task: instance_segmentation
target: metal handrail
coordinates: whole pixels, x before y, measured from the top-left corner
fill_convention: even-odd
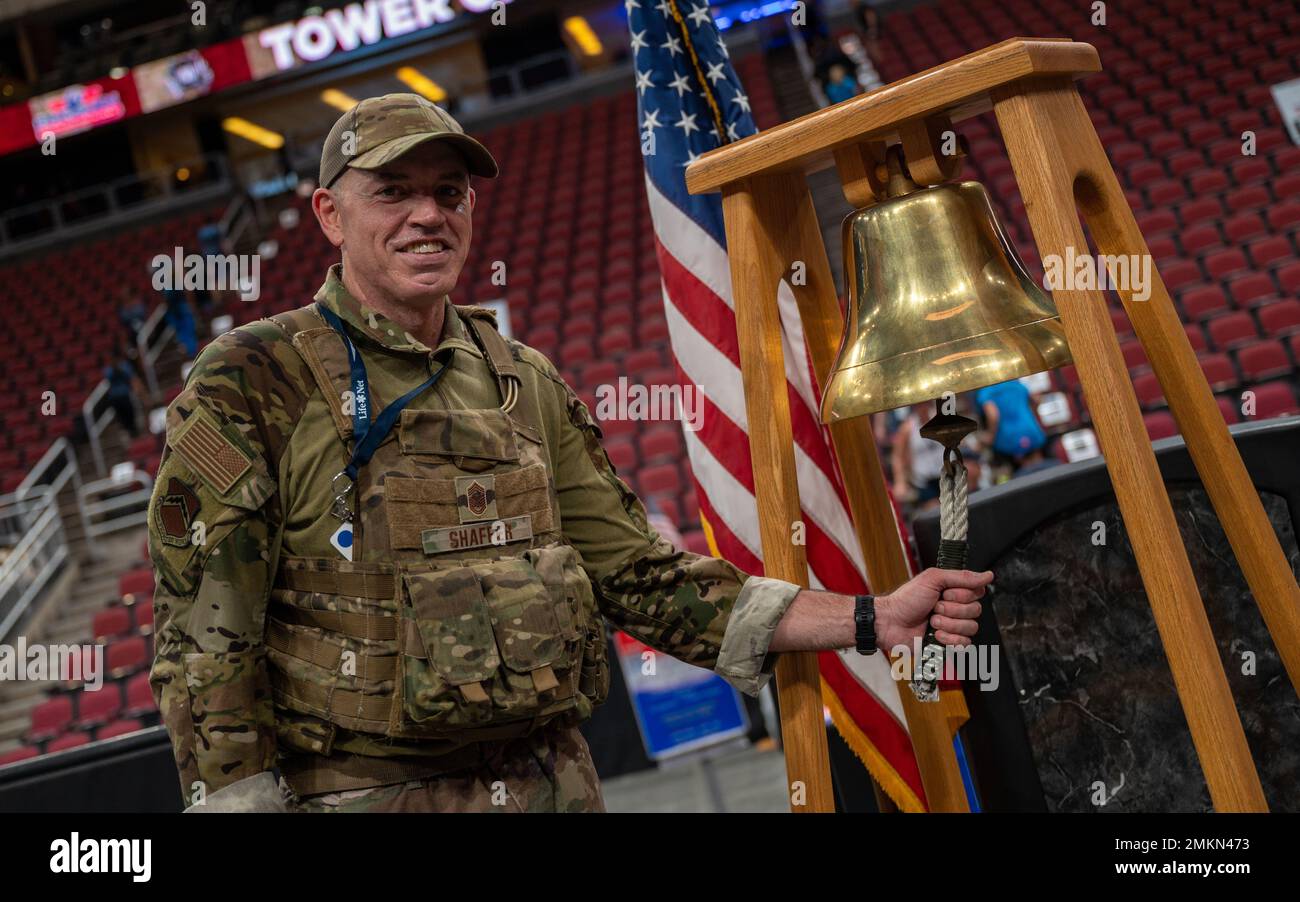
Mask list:
[[[169,323],[165,323],[154,339],[150,338],[161,321],[165,319],[167,311],[166,304],[159,304],[150,314],[136,336],[138,356],[152,401],[157,401],[159,393],[159,385],[156,373],[156,362],[169,345],[174,335],[174,331]]]
[[[110,384],[108,379],[101,379],[83,402],[81,414],[90,446],[97,473],[102,477],[107,475],[108,471],[103,451],[101,437],[115,417],[115,412],[108,407],[96,418],[95,410],[108,391]],[[132,393],[132,402],[138,416],[143,420],[145,411],[139,398]]]
[[[253,200],[245,192],[240,192],[230,203],[218,224],[224,251],[236,252],[242,247],[245,236],[259,227],[257,208]]]
[[[89,534],[97,537],[123,529],[142,525],[147,522],[147,507],[152,495],[154,480],[146,471],[134,468],[125,478],[115,479],[111,477],[88,482],[79,491],[79,503],[85,510],[90,521]],[[121,492],[122,487],[132,482],[138,483],[139,488],[130,492]],[[102,515],[108,515],[106,519],[98,519]]]
[[[100,436],[114,417],[111,410],[105,410],[97,419],[94,414],[95,409],[101,399],[106,395],[109,386],[108,379],[101,379],[82,404],[82,416],[97,472],[101,475],[107,473]]]
[[[208,174],[203,181],[194,184],[218,184],[229,179],[227,160],[221,154],[211,153],[182,161],[166,169],[155,169],[128,175],[54,198],[35,202],[6,211],[0,217],[0,246],[23,243],[66,226],[63,208],[78,201],[102,199],[105,209],[102,213],[81,217],[87,219],[93,219],[125,209],[130,209],[158,198],[168,199],[177,193],[171,177],[178,168],[196,168],[200,165],[208,167]],[[17,237],[10,237],[11,222],[45,212],[49,223]],[[124,202],[119,195],[125,188],[138,186],[145,190],[138,200]],[[148,190],[151,186],[155,189],[151,194]]]
[[[56,498],[68,483],[72,481],[75,491],[79,493],[82,485],[80,470],[74,448],[66,437],[60,437],[50,446],[15,489],[13,496],[19,503],[35,492],[46,490]],[[78,513],[84,530],[89,531],[89,520],[78,496]],[[99,557],[99,549],[88,537],[87,552],[91,558]],[[65,464],[56,470],[53,463],[60,458],[64,458]]]
[[[58,508],[57,492],[45,486],[33,488],[43,496],[36,506],[39,514],[9,555],[0,566],[0,641],[6,639],[11,631],[22,621],[33,602],[46,587],[70,555]]]
[[[32,522],[31,512],[41,504],[50,494],[50,486],[35,486],[22,498],[17,497],[16,493],[0,496],[0,547],[8,548],[17,545],[25,533],[31,528]]]

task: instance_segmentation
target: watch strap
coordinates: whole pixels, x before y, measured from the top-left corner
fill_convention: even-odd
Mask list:
[[[877,640],[875,630],[875,595],[856,595],[855,600],[854,616],[855,624],[855,639],[857,652],[864,655],[874,654],[877,650]]]

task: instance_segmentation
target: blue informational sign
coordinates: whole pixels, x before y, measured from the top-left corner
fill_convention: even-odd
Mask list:
[[[683,662],[652,649],[619,632],[616,636],[616,648],[647,754],[652,760],[660,760],[728,741],[748,734],[749,724],[741,696],[731,685],[712,672]]]

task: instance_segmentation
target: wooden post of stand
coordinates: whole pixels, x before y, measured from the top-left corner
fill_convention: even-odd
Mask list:
[[[801,517],[794,457],[793,433],[786,383],[776,291],[784,268],[769,230],[761,227],[762,217],[756,209],[764,199],[743,185],[731,186],[723,193],[723,203],[751,448],[756,480],[755,492],[765,575],[808,586],[807,563],[803,546],[792,541],[794,525]],[[792,812],[834,812],[835,806],[829,768],[817,656],[813,651],[780,654],[776,675]]]
[[[1237,450],[1164,283],[1152,263],[1150,296],[1136,301],[1129,286],[1117,289],[1135,332],[1146,353],[1188,449],[1294,688],[1300,689],[1300,589]],[[1060,152],[1064,175],[1075,185],[1074,197],[1094,239],[1099,255],[1152,257],[1076,89],[1069,81],[1037,84],[1030,90],[996,104],[999,121],[1023,122],[1026,115],[1046,125],[1041,138]]]
[[[710,152],[687,167],[688,190],[723,194],[767,570],[791,581],[807,581],[806,561],[787,533],[799,510],[775,289],[794,253],[804,254],[819,287],[797,294],[814,361],[838,338],[839,315],[815,248],[823,250],[802,176],[838,163],[849,199],[868,198],[878,146],[890,140],[925,149],[940,115],[954,122],[996,109],[1041,255],[1086,248],[1076,211],[1079,205],[1104,255],[1148,253],[1071,79],[1101,69],[1095,47],[1066,40],[1015,38]],[[1264,810],[1264,799],[1171,510],[1102,299],[1097,292],[1056,292],[1062,318],[1212,799],[1219,811]],[[1188,343],[1158,274],[1147,302],[1120,292],[1294,686],[1300,684],[1300,592]],[[871,579],[889,586],[899,573],[889,550],[896,530],[866,419],[854,429],[832,429]],[[783,722],[790,773],[816,775],[826,768],[815,657],[790,655],[796,662],[777,670],[783,705],[788,691],[796,709]],[[927,733],[908,713],[919,761],[925,762]]]
[[[1101,292],[1060,288],[1053,293],[1166,654],[1216,811],[1264,811],[1267,807],[1185,549],[1169,547],[1180,534]],[[995,92],[995,109],[1041,258],[1071,259],[1091,253],[1076,211],[1076,191],[1084,196],[1090,222],[1114,222],[1117,203],[1128,209],[1116,183],[1113,196],[1106,189],[1114,176],[1072,82],[1055,80],[1039,83],[1021,83]],[[1153,333],[1150,315],[1143,320],[1163,385],[1179,390],[1170,400],[1194,406],[1197,393],[1206,396],[1227,445],[1232,446],[1224,423],[1191,351],[1179,356],[1171,347],[1188,340],[1174,313],[1177,336]],[[1230,537],[1239,527],[1218,504],[1217,494],[1250,496],[1265,516],[1234,446],[1231,453],[1239,468],[1201,474]],[[1131,243],[1113,229],[1098,239],[1100,253],[1150,255],[1143,240]],[[1190,416],[1184,407],[1188,446],[1204,441],[1209,418]],[[1262,545],[1273,533],[1265,518],[1263,532],[1241,537],[1251,549]],[[1166,294],[1144,303],[1173,307]],[[1273,601],[1255,592],[1262,611]]]

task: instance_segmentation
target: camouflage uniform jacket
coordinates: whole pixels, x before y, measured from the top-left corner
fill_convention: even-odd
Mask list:
[[[291,748],[316,747],[310,723],[297,723],[271,701],[266,648],[268,602],[282,554],[338,558],[331,539],[340,522],[330,514],[332,480],[346,456],[331,420],[339,417],[340,399],[326,398],[279,324],[263,319],[223,334],[203,350],[167,414],[167,440],[149,508],[149,545],[157,579],[155,595],[156,647],[151,679],[187,797],[198,784],[208,793],[272,768],[291,733]],[[723,560],[676,550],[649,526],[641,502],[618,476],[600,444],[601,431],[586,407],[542,354],[512,339],[508,342],[526,391],[535,397],[564,540],[576,549],[601,615],[612,625],[663,652],[717,672],[742,691],[755,695],[772,673],[771,637],[799,587],[782,581],[747,575]],[[347,294],[336,264],[315,299],[340,316],[366,365],[375,411],[445,367],[441,380],[412,400],[406,409],[479,410],[500,406],[500,396],[484,355],[469,335],[464,315],[448,299],[441,341],[434,350]],[[328,742],[332,750],[363,755],[438,755],[447,744],[376,742],[373,736],[341,731]],[[398,440],[396,427],[384,442]]]

